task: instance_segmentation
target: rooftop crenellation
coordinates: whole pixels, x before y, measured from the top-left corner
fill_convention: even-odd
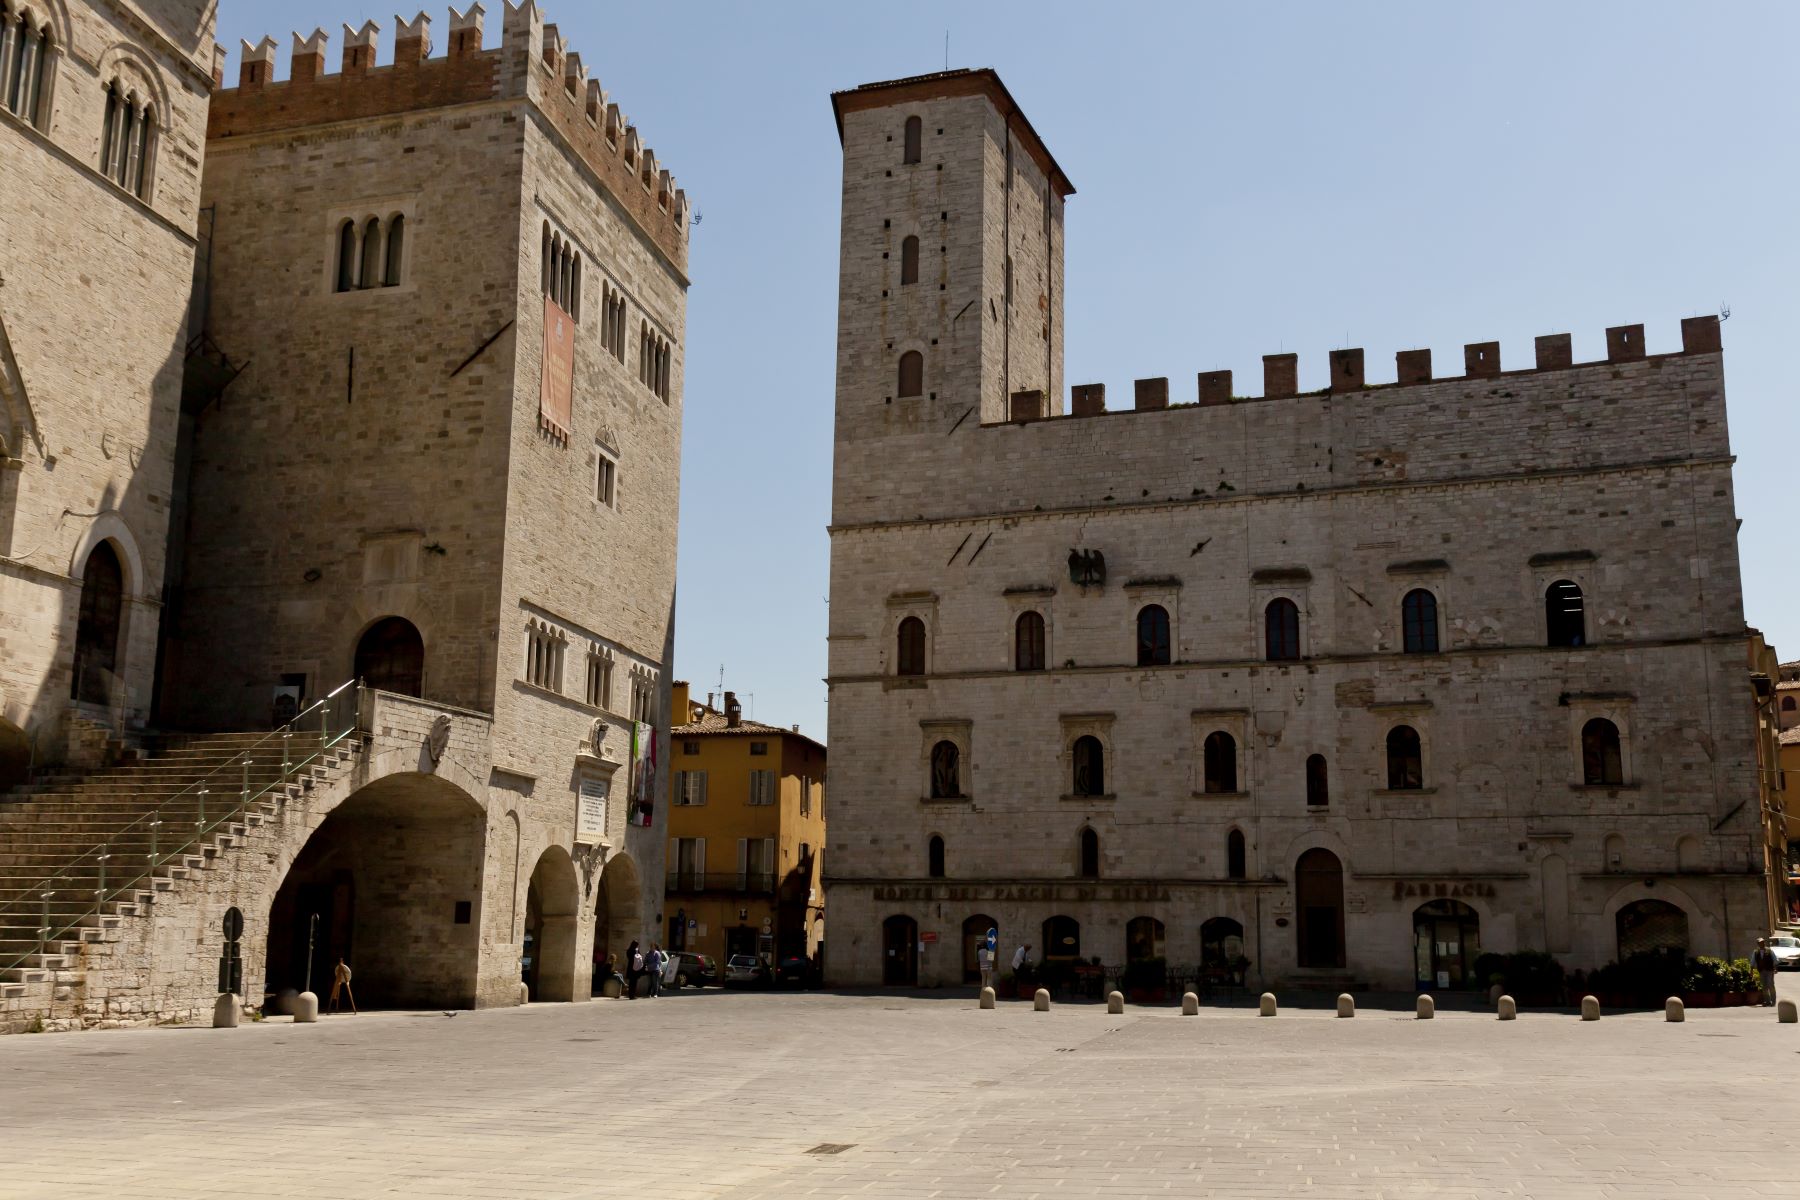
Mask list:
[[[1177,404],[1181,407],[1202,407],[1299,397],[1297,353],[1264,355],[1263,393],[1260,397],[1235,395],[1231,370],[1199,372],[1195,400],[1171,402],[1167,377],[1134,380],[1132,409],[1106,409],[1104,383],[1073,384],[1068,417],[1088,417],[1114,412],[1162,410]],[[1430,349],[1407,349],[1396,352],[1396,380],[1390,384],[1370,384],[1365,377],[1363,348],[1348,348],[1329,351],[1329,385],[1304,395],[1319,396],[1379,388],[1452,381],[1497,378],[1503,374],[1500,343],[1491,341],[1465,344],[1462,375],[1434,375]],[[1607,357],[1595,363],[1575,363],[1571,335],[1562,332],[1536,337],[1534,365],[1505,373],[1516,374],[1631,362],[1666,356],[1646,354],[1643,324],[1610,327],[1606,331]],[[1713,353],[1721,351],[1720,320],[1716,314],[1682,319],[1682,356]],[[1016,403],[1009,423],[1043,417],[1023,415]],[[1027,405],[1024,412],[1041,414],[1042,409]]]
[[[330,34],[318,27],[309,34],[293,33],[286,80],[276,79],[276,38],[240,42],[237,86],[224,87],[226,56],[221,47],[215,54],[215,92],[208,122],[208,138],[225,138],[509,97],[528,96],[675,262],[685,268],[690,203],[672,176],[553,23],[547,23],[533,0],[516,5],[506,2],[499,47],[484,47],[486,11],[481,3],[448,10],[449,45],[435,57],[430,17],[422,11],[409,21],[396,15],[391,60],[380,66],[381,25],[370,19],[359,28],[342,26],[342,47],[335,71],[328,63]]]

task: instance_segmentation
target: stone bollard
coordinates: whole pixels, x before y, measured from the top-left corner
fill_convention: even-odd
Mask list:
[[[1435,1015],[1435,1002],[1433,997],[1427,993],[1418,996],[1416,1003],[1416,1019],[1433,1019]]]
[[[1040,988],[1035,991],[1033,1004],[1035,1012],[1048,1012],[1050,1008],[1050,994],[1047,989]]]
[[[1341,993],[1337,999],[1337,1017],[1342,1018],[1349,1018],[1355,1016],[1355,1000],[1349,993]]]
[[[1685,1007],[1683,1001],[1677,997],[1670,997],[1665,1004],[1665,1017],[1667,1022],[1676,1023],[1685,1022]]]
[[[1124,997],[1120,991],[1114,990],[1107,995],[1107,1010],[1110,1015],[1122,1014],[1124,1010]]]
[[[1516,1019],[1517,1013],[1516,1001],[1510,995],[1501,995],[1497,1001],[1497,1007],[1498,1019],[1504,1021],[1511,1021]]]
[[[1800,1023],[1800,1009],[1797,1009],[1796,1002],[1790,999],[1783,999],[1778,1002],[1778,1023]]]
[[[530,994],[529,985],[521,981],[518,988],[518,1003],[522,1006],[530,1003]]]
[[[242,1006],[240,998],[234,994],[221,992],[215,1002],[212,1024],[214,1028],[237,1028],[240,1022]]]
[[[1277,1015],[1277,1002],[1274,994],[1266,992],[1261,995],[1259,1003],[1259,1016],[1268,1017],[1273,1017]]]
[[[1601,1014],[1600,1004],[1597,998],[1589,994],[1581,999],[1581,1021],[1599,1021]]]
[[[1199,1016],[1199,999],[1196,993],[1188,991],[1183,994],[1181,1011],[1183,1016]]]
[[[313,1023],[317,1021],[319,1005],[317,995],[309,990],[298,994],[295,998],[292,1005],[293,1019],[295,1023]]]
[[[979,1008],[985,1010],[995,1009],[996,1003],[996,993],[992,987],[983,987],[980,992],[979,1003]]]

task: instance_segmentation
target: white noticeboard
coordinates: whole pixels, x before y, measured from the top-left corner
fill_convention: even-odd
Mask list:
[[[603,840],[606,830],[609,784],[602,780],[585,779],[580,783],[575,841],[592,844]]]

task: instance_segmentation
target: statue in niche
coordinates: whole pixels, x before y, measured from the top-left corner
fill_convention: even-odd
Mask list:
[[[1079,586],[1103,586],[1105,582],[1105,560],[1102,552],[1095,550],[1086,551],[1071,549],[1068,564],[1071,582]]]

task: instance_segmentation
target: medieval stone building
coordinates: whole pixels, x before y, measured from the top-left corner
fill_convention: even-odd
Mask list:
[[[74,1020],[178,1015],[211,1004],[224,928],[250,1001],[325,978],[339,955],[356,968],[359,991],[388,1004],[462,1006],[587,997],[593,957],[653,934],[661,919],[667,744],[687,271],[688,200],[629,121],[531,2],[506,8],[497,46],[487,46],[482,6],[451,14],[446,47],[436,54],[427,17],[401,24],[386,63],[375,24],[345,30],[341,60],[328,65],[326,33],[295,37],[286,80],[276,80],[275,41],[243,46],[236,87],[193,85],[186,151],[153,156],[150,178],[172,207],[166,278],[117,268],[142,290],[133,338],[157,329],[170,384],[153,433],[66,421],[51,448],[99,480],[145,445],[161,457],[139,503],[160,571],[164,521],[171,521],[156,728],[237,732],[233,741],[160,738],[141,747],[149,764],[0,811],[0,841],[41,838],[51,816],[110,804],[104,842],[59,861],[33,844],[35,869],[62,868],[44,921],[53,944],[38,966],[83,968],[57,995]],[[129,747],[146,718],[156,616],[148,602],[143,646],[108,734]],[[61,366],[8,321],[33,402]],[[75,346],[84,312],[107,309],[69,281],[62,322],[32,318]],[[33,956],[0,952],[0,989],[34,984]],[[93,496],[37,504],[26,537],[43,539],[51,508],[96,509]],[[85,641],[46,639],[64,690]],[[108,536],[109,525],[50,546],[81,576],[78,543]],[[10,912],[0,894],[0,943],[39,914]],[[129,596],[157,588],[123,551]],[[128,363],[140,392],[162,376]],[[120,197],[151,232],[143,204]]]
[[[1063,217],[1072,186],[994,72],[956,71],[862,87],[833,96],[844,159],[830,615],[830,740],[834,762],[828,981],[942,984],[972,977],[975,944],[997,928],[1003,960],[1025,942],[1039,961],[1158,962],[1219,981],[1412,988],[1473,986],[1480,951],[1542,950],[1586,969],[1646,948],[1743,954],[1769,918],[1717,320],[1683,320],[1680,353],[1646,354],[1641,325],[1608,329],[1605,361],[1574,363],[1568,335],[1539,337],[1533,365],[1503,368],[1497,343],[1468,345],[1459,375],[1435,371],[1428,350],[1399,352],[1394,383],[1366,379],[1362,349],[1332,351],[1328,388],[1298,395],[1295,355],[1266,357],[1261,397],[1242,396],[1228,372],[1201,373],[1185,397],[1165,379],[1137,380],[1130,407],[1109,409],[1099,384],[1062,391]]]

